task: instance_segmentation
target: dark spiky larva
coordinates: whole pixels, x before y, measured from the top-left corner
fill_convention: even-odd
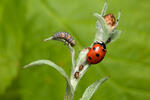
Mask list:
[[[71,35],[66,32],[57,32],[57,33],[53,35],[53,39],[57,40],[58,39],[63,39],[64,40],[73,47],[74,45],[75,47],[75,41]]]

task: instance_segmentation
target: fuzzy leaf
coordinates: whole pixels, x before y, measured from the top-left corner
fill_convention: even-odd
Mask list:
[[[57,70],[59,73],[60,71],[60,74],[64,76],[65,79],[69,82],[68,76],[64,70],[62,68],[51,61],[49,60],[39,60],[32,62],[29,64],[23,67],[26,68],[37,65],[44,65],[42,64],[48,65],[53,68]]]
[[[53,39],[53,36],[50,37],[43,40],[45,42],[49,40],[57,40],[65,43],[65,45],[66,43],[69,48],[71,52],[72,56],[72,69],[76,68],[75,67],[75,51],[73,47],[67,42],[63,39],[58,39],[60,38],[56,39]]]
[[[116,39],[120,37],[121,33],[121,30],[114,30],[114,32],[112,32],[111,38],[111,42],[116,40]]]
[[[98,80],[89,86],[85,91],[81,99],[79,100],[90,100],[93,95],[96,91],[108,78],[109,77],[105,77],[105,78]]]
[[[95,40],[98,40],[101,39],[99,40],[104,42],[107,41],[107,40],[110,36],[109,32],[110,34],[109,29],[109,28],[104,19],[100,14],[96,13],[94,15],[97,19],[98,20],[96,24],[97,29],[97,33],[96,34]]]
[[[104,33],[108,33],[108,30],[107,25],[102,15],[98,14],[99,13],[94,13],[94,15],[97,19],[102,28],[104,32]]]
[[[106,1],[102,10],[101,15],[102,16],[104,16],[106,14],[107,8],[107,1]]]
[[[71,81],[73,89],[75,89],[79,81],[84,74],[88,68],[89,65],[86,60],[87,52],[88,54],[89,50],[90,49],[87,48],[83,49],[79,54],[79,58],[78,56],[77,63],[75,69],[76,70],[73,70],[71,74],[72,74]],[[74,73],[79,71],[79,67],[81,64],[85,67],[81,70],[83,71],[80,71],[80,76],[77,80],[74,76]]]

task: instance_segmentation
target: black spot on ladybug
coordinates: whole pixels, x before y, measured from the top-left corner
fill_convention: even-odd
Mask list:
[[[99,57],[99,54],[96,54],[96,57]]]
[[[91,60],[91,57],[88,57],[89,60]]]
[[[95,52],[95,47],[93,49]]]

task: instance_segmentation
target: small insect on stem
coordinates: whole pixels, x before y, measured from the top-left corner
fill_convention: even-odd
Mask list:
[[[75,46],[75,41],[71,35],[66,32],[58,32],[56,33],[52,36],[49,38],[43,40],[44,42],[50,40],[56,40],[64,42],[66,44],[71,46],[71,47]]]
[[[113,14],[111,13],[109,14],[108,14],[104,16],[103,16],[107,24],[108,25],[112,27],[115,26],[116,22],[116,20]]]
[[[54,34],[52,39],[56,40],[61,39],[65,40],[65,41],[73,47],[74,45],[75,47],[75,41],[71,35],[66,32],[56,32],[58,33]]]
[[[77,80],[79,77],[79,72],[75,72],[74,76]]]
[[[84,66],[81,64],[79,67],[79,71],[81,71],[82,70]]]
[[[106,54],[106,46],[104,42],[100,41],[98,41],[100,42],[96,41],[89,51],[87,55],[87,62],[91,64],[96,64],[102,61]]]

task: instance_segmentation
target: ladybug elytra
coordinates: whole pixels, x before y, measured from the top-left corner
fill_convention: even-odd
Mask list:
[[[105,42],[95,42],[94,44],[90,49],[87,55],[87,61],[91,64],[96,64],[100,62],[100,60],[101,62],[104,57],[106,53],[106,47],[104,43]]]

